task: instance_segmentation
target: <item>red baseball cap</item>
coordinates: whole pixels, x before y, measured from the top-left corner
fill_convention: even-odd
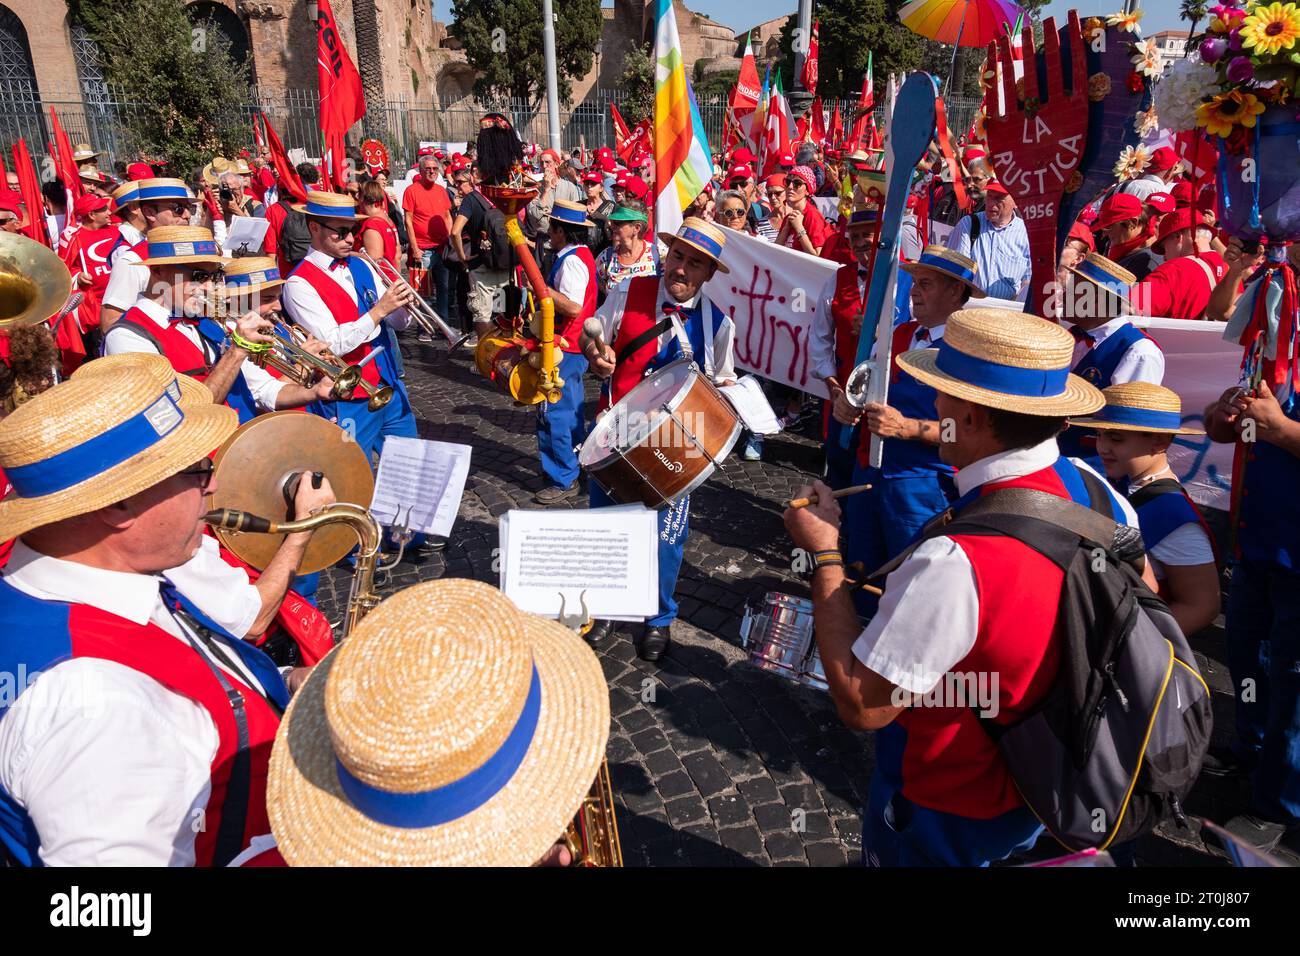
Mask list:
[[[608,147],[600,147],[595,152],[596,157],[612,157],[614,152]]]
[[[969,147],[962,152],[962,159],[963,163],[968,163],[978,159],[983,159],[987,157],[987,153],[983,148],[977,147]]]
[[[422,157],[428,155],[435,155],[435,148],[431,146],[419,147],[417,154],[418,157]]]
[[[1150,194],[1144,200],[1145,204],[1161,214],[1166,214],[1175,210],[1177,206],[1175,199],[1170,193],[1158,191]]]
[[[796,165],[796,161],[794,156],[792,153],[786,152],[779,155],[777,161],[777,165],[786,169],[787,171]]]
[[[1162,249],[1166,240],[1183,231],[1204,225],[1200,211],[1189,207],[1182,207],[1162,218],[1158,235],[1153,247],[1158,251]]]
[[[1193,188],[1191,183],[1186,180],[1180,180],[1173,185],[1170,193],[1175,201],[1176,207],[1180,208],[1191,205],[1193,200]]]
[[[1093,229],[1102,229],[1119,222],[1136,219],[1142,215],[1143,209],[1143,203],[1139,198],[1133,195],[1124,193],[1114,193],[1103,202],[1098,219],[1093,224]]]
[[[756,157],[752,151],[743,145],[735,149],[732,153],[731,160],[733,164],[738,164],[751,165],[755,162]]]
[[[74,214],[79,217],[109,206],[110,202],[109,198],[100,196],[93,195],[89,193],[85,193],[77,199],[74,205]]]
[[[603,182],[603,177],[600,172],[593,170],[588,170],[582,174],[581,178],[584,183],[593,184],[599,184]]]
[[[1009,190],[998,181],[990,179],[985,186],[985,193],[992,193],[1004,195],[1010,195]]]
[[[649,191],[649,186],[641,177],[633,175],[628,177],[626,188],[629,193],[635,197],[644,201],[648,195]]]
[[[1171,147],[1165,146],[1155,150],[1146,169],[1147,172],[1161,172],[1172,168],[1179,162],[1177,154]]]
[[[726,182],[729,184],[739,179],[750,180],[754,178],[754,173],[752,168],[746,164],[738,164],[733,166],[729,169]]]
[[[1198,196],[1195,203],[1195,207],[1199,210],[1204,211],[1211,211],[1215,209],[1217,204],[1217,188],[1212,184],[1208,184],[1203,187]]]
[[[142,162],[128,164],[127,171],[127,178],[132,181],[138,181],[155,177],[155,173],[150,165]]]
[[[611,154],[604,154],[596,156],[596,163],[602,171],[607,173],[614,172],[617,168],[617,163]]]
[[[615,177],[614,185],[618,187],[622,187],[626,188],[629,180],[632,174],[627,170],[620,170]]]
[[[1084,243],[1090,251],[1096,251],[1096,242],[1092,232],[1087,225],[1081,222],[1077,221],[1071,226],[1066,240],[1073,239],[1078,240]]]

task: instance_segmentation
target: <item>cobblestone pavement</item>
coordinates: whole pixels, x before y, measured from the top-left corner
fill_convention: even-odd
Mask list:
[[[609,682],[612,719],[608,751],[625,862],[629,865],[843,865],[860,861],[862,806],[873,761],[872,736],[844,729],[828,695],[753,668],[738,643],[744,605],[773,590],[807,597],[807,580],[792,572],[792,545],[781,524],[782,502],[821,468],[819,446],[810,436],[820,425],[810,422],[807,434],[769,437],[762,463],[742,462],[735,456],[692,497],[689,540],[678,590],[681,616],[672,628],[673,645],[657,666],[639,660],[625,631],[598,652]],[[512,508],[535,508],[530,496],[543,485],[537,461],[533,410],[519,408],[482,382],[466,353],[444,361],[445,348],[409,340],[405,347],[408,386],[424,438],[473,445],[472,465],[456,525],[445,552],[397,566],[381,594],[438,576],[469,577],[496,584],[497,517]],[[1193,832],[1176,831],[1140,841],[1140,862],[1169,865],[1216,865]],[[1217,737],[1225,738],[1232,719],[1220,632],[1195,644],[1216,701]],[[1199,787],[1188,811],[1224,820],[1243,802],[1234,787]],[[348,573],[335,568],[322,577],[321,605],[337,620],[347,597]],[[1050,839],[1041,841],[1034,855],[1047,858],[1061,852]]]

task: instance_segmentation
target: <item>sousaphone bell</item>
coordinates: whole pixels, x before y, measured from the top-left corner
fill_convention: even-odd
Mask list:
[[[46,322],[62,309],[71,291],[72,281],[69,269],[53,251],[40,243],[19,234],[0,232],[0,334],[12,328],[37,325]]]

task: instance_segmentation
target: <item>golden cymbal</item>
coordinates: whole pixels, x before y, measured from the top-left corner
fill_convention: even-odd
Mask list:
[[[283,491],[287,479],[295,473],[322,472],[330,483],[338,500],[370,507],[375,486],[368,457],[342,428],[320,417],[296,410],[260,415],[239,428],[218,451],[214,459],[216,493],[208,496],[210,509],[225,508],[241,510],[279,523],[293,517]],[[356,546],[356,535],[347,525],[328,525],[315,531],[298,573],[307,574],[331,566]],[[285,535],[215,531],[220,541],[246,563],[263,570],[275,555]]]
[[[9,328],[36,325],[47,321],[63,307],[71,291],[71,275],[68,268],[54,252],[40,243],[16,233],[0,232],[0,333]]]

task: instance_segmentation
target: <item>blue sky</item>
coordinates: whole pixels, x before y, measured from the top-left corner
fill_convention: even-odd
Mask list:
[[[688,7],[725,24],[735,30],[741,30],[785,13],[794,12],[798,5],[793,0],[686,0]],[[1178,0],[1143,0],[1141,5],[1145,12],[1142,24],[1144,34],[1148,35],[1165,29],[1186,29],[1187,25],[1178,20]],[[1081,16],[1115,13],[1122,8],[1122,0],[1053,0],[1045,9],[1044,14],[1056,16],[1063,21],[1067,11],[1072,8],[1079,10]],[[445,21],[450,19],[451,0],[434,0],[434,17]],[[605,7],[612,6],[612,2],[604,2]]]

